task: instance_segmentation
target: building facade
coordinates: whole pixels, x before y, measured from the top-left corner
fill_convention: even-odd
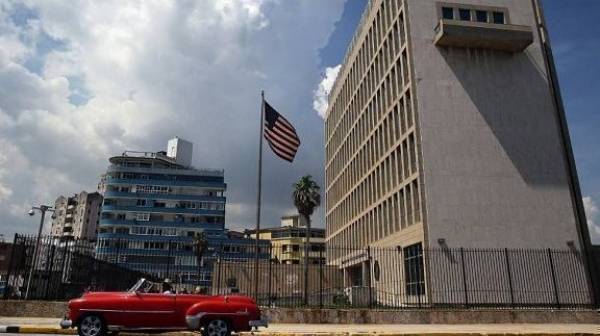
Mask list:
[[[372,0],[367,6],[330,94],[325,126],[326,176],[326,225],[328,245],[358,249],[374,246],[398,248],[401,258],[392,264],[416,265],[422,286],[429,275],[423,252],[430,248],[466,247],[471,248],[535,248],[580,249],[590,243],[580,193],[542,11],[538,1],[504,0],[464,0],[448,1],[422,0]],[[366,283],[370,274],[363,269],[374,259],[360,256],[361,252],[333,250],[327,261],[345,265]],[[397,281],[409,281],[409,277],[397,275]],[[385,277],[386,267],[381,266],[381,276]]]
[[[70,197],[60,196],[55,200],[55,210],[51,228],[51,235],[55,237],[95,240],[97,235],[97,228],[99,221],[101,204],[103,199],[101,194],[97,192],[90,193],[83,191]]]
[[[168,152],[127,152],[109,159],[111,164],[99,185],[104,195],[99,227],[97,253],[99,258],[120,264],[129,268],[150,273],[158,277],[171,277],[180,282],[207,286],[211,284],[212,264],[219,256],[244,258],[251,254],[254,241],[228,236],[225,227],[226,184],[223,170],[197,169],[191,166],[192,143],[176,138],[169,141]],[[194,245],[197,240],[206,241],[208,245],[200,260],[197,256]]]
[[[277,262],[283,264],[304,264],[306,239],[308,230],[306,226],[306,222],[302,216],[296,215],[281,217],[281,226],[274,228],[265,228],[260,230],[259,239],[269,241],[271,245],[271,258]],[[311,228],[310,232],[309,261],[310,264],[317,264],[325,262],[325,230],[320,228]],[[256,230],[246,230],[246,237],[256,239]]]

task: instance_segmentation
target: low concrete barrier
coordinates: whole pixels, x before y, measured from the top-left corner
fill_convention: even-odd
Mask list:
[[[312,324],[316,323],[339,324],[465,324],[498,323],[552,323],[556,324],[573,323],[600,324],[600,314],[595,310],[439,310],[400,310],[396,311],[386,310],[352,309],[301,309],[279,308],[262,308],[263,315],[269,319],[270,323],[295,323]],[[67,308],[67,302],[39,301],[0,300],[0,316],[11,317],[49,317],[59,318],[64,316]]]
[[[36,301],[14,300],[0,300],[0,316],[11,317],[54,317],[59,318],[64,316],[67,309],[67,302],[47,301]]]
[[[397,311],[383,310],[354,309],[350,310],[334,309],[298,309],[276,308],[263,308],[263,313],[271,323],[303,323],[364,324],[460,324],[503,323],[571,323],[600,324],[600,314],[594,310],[401,310]]]

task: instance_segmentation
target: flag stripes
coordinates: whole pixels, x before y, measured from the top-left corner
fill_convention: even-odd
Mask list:
[[[292,162],[300,145],[300,141],[293,126],[271,106],[265,101],[264,119],[265,117],[263,132],[265,138],[269,144],[270,147],[276,155],[287,161]]]

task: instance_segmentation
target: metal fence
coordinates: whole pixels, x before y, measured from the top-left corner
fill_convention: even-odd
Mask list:
[[[95,243],[84,240],[71,240],[65,241],[52,237],[41,237],[38,242],[37,237],[16,235],[11,248],[10,258],[5,273],[0,276],[4,280],[1,289],[0,296],[6,299],[27,299],[60,300],[77,297],[86,291],[124,291],[133,284],[141,277],[153,278],[151,274],[141,272],[133,270],[95,258]]]
[[[138,252],[141,257],[166,256],[141,264],[126,263],[118,257],[110,261],[96,259],[94,242],[73,240],[67,241],[44,237],[39,244],[36,265],[31,272],[36,242],[35,237],[16,236],[7,272],[0,279],[7,279],[3,297],[24,298],[30,272],[32,273],[27,299],[68,299],[79,295],[86,290],[127,290],[139,276],[157,280],[167,277],[173,280],[176,291],[187,293],[198,289],[197,285],[202,283],[201,292],[209,294],[245,294],[255,297],[260,305],[275,307],[367,308],[395,309],[458,308],[590,308],[596,306],[594,291],[598,289],[592,280],[599,276],[600,250],[590,251],[588,256],[576,250],[538,250],[446,248],[424,249],[419,245],[404,247],[371,247],[363,249],[354,249],[315,245],[311,247],[307,265],[303,246],[297,243],[261,248],[259,262],[255,263],[250,245],[238,246],[222,245],[200,259],[192,258],[187,265],[178,264],[176,257],[182,250],[191,251],[192,247],[181,246],[190,243],[176,242],[165,244],[162,251],[150,250]],[[586,266],[591,260],[594,267],[590,268]]]

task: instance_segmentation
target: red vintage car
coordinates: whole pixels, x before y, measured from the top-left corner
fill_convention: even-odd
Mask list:
[[[80,336],[102,336],[108,332],[129,331],[150,332],[148,331],[201,330],[205,336],[227,336],[233,331],[250,331],[252,327],[267,326],[266,320],[262,320],[260,311],[255,301],[249,297],[241,296],[217,296],[186,294],[164,294],[156,291],[159,285],[141,278],[128,292],[89,292],[80,297],[69,302],[67,316],[60,323],[61,328],[69,328],[76,327]]]

